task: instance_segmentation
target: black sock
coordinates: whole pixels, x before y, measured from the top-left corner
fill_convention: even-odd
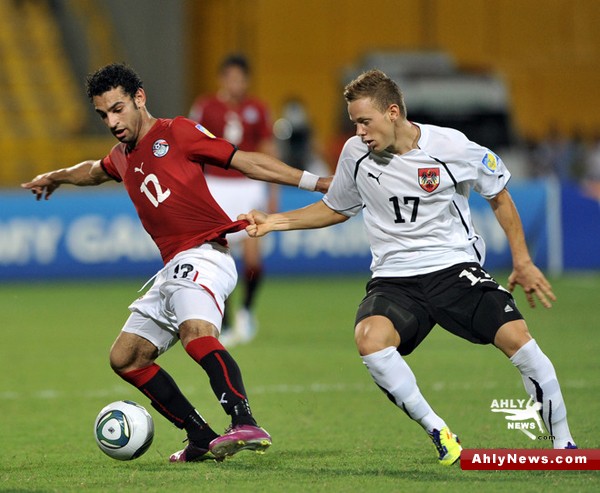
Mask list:
[[[259,266],[258,268],[250,268],[246,269],[244,273],[245,291],[243,305],[246,309],[250,310],[262,279],[262,270]]]
[[[247,399],[245,399],[232,407],[229,413],[232,419],[232,426],[241,425],[248,425],[257,426],[256,422],[252,415]]]
[[[135,386],[149,398],[153,407],[162,415],[177,427],[186,430],[191,440],[196,441],[192,434],[200,439],[212,436],[214,439],[217,435],[197,412],[192,405],[182,393],[170,375],[155,363],[147,367],[120,375],[123,379]]]
[[[194,409],[184,421],[184,427],[190,442],[199,447],[208,449],[208,444],[215,438],[219,435],[209,426],[201,415]]]
[[[231,355],[220,343],[215,337],[202,337],[189,342],[185,349],[192,358],[200,364],[207,374],[213,391],[227,414],[231,416],[233,425],[244,424],[256,425],[248,403],[240,369]]]

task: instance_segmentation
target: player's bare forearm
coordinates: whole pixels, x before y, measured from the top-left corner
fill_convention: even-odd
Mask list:
[[[231,162],[231,167],[240,171],[248,177],[252,179],[285,185],[299,186],[303,171],[292,167],[273,157],[262,153],[237,151],[234,155]],[[331,181],[331,177],[319,177],[316,185],[315,190],[325,194],[329,187]]]
[[[489,201],[494,213],[508,240],[513,263],[513,270],[508,279],[508,289],[512,292],[517,285],[521,285],[526,295],[530,307],[536,307],[535,296],[547,309],[552,306],[550,300],[556,300],[550,284],[538,267],[533,263],[527,247],[523,227],[517,210],[508,191],[505,189]]]
[[[495,197],[489,201],[493,211],[508,240],[512,258],[513,265],[518,266],[524,265],[532,262],[528,250],[520,217],[508,190],[504,189]]]
[[[100,161],[88,160],[68,168],[59,169],[36,176],[32,181],[21,184],[22,188],[31,190],[36,195],[36,199],[39,200],[43,197],[47,200],[57,188],[63,184],[69,184],[79,186],[88,186],[97,185],[111,179],[104,171],[100,165]]]
[[[248,220],[250,224],[246,229],[247,233],[253,237],[259,237],[273,231],[285,231],[307,229],[316,229],[328,226],[342,222],[348,219],[348,217],[330,209],[322,200],[306,207],[282,213],[268,214],[258,211],[252,211],[247,214],[240,215],[237,219],[243,219]]]

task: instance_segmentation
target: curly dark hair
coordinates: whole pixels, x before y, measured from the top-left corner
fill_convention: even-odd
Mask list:
[[[143,82],[137,73],[130,67],[124,63],[114,63],[102,67],[92,74],[88,75],[86,79],[86,89],[89,99],[92,100],[94,96],[99,96],[110,90],[118,87],[122,87],[125,93],[129,95],[133,98],[138,89],[143,88]]]

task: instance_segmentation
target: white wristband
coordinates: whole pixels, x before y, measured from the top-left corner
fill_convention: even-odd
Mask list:
[[[316,189],[317,183],[319,179],[319,176],[313,174],[307,171],[304,170],[297,188],[309,191],[315,191]]]

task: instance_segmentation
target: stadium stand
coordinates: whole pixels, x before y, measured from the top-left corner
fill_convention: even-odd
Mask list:
[[[101,137],[88,136],[85,131],[89,116],[87,102],[65,46],[56,8],[62,6],[77,14],[79,19],[91,25],[100,24],[97,18],[101,9],[93,9],[94,0],[71,1],[65,4],[43,0],[0,0],[3,13],[0,17],[0,92],[0,147],[3,151],[3,164],[0,168],[0,186],[14,185],[31,176],[61,162],[72,163],[93,154],[95,148],[102,149],[98,155],[106,152],[108,139],[105,135]],[[96,28],[81,29],[89,38],[83,41],[95,48],[96,58],[110,58],[111,54],[106,54],[106,47],[111,45],[105,38],[106,30]],[[90,11],[96,12],[92,17]]]

